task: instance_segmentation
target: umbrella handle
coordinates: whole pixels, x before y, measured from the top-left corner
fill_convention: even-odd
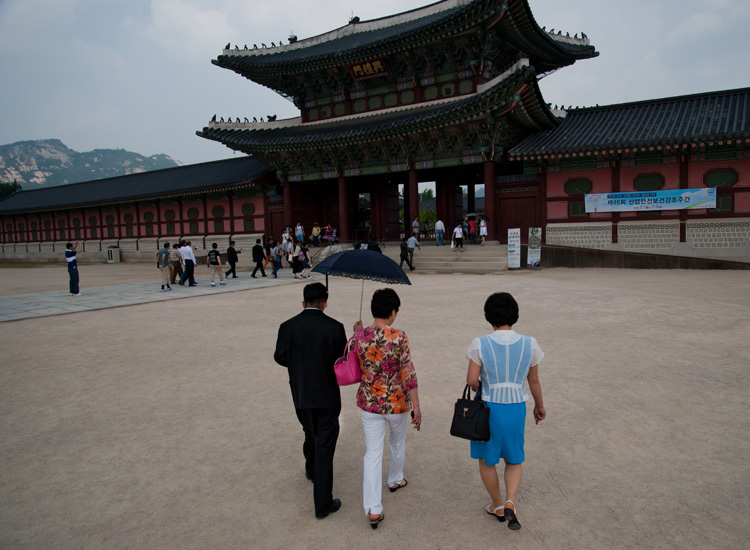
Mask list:
[[[364,279],[362,279],[361,297],[360,308],[359,320],[361,321],[362,317],[362,309],[363,299],[364,283]]]

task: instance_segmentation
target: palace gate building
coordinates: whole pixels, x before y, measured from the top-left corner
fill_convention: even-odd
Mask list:
[[[23,191],[0,203],[2,254],[42,251],[78,235],[92,242],[108,240],[151,251],[156,241],[187,236],[208,241],[231,236],[280,235],[284,226],[332,223],[342,240],[395,239],[400,235],[399,186],[403,186],[404,217],[407,224],[419,213],[418,182],[435,182],[437,216],[450,225],[463,216],[463,187],[468,191],[468,211],[476,210],[475,187],[485,185],[484,213],[489,217],[489,239],[506,242],[508,228],[541,227],[547,244],[750,260],[750,88],[590,108],[554,109],[544,101],[537,81],[546,74],[599,55],[585,35],[546,31],[534,21],[529,0],[445,0],[411,11],[366,22],[353,18],[349,24],[322,35],[268,48],[228,47],[212,62],[291,99],[301,113],[294,119],[262,121],[212,119],[197,135],[223,144],[249,157],[36,191]],[[582,203],[585,193],[686,189],[716,186],[719,198],[715,209],[652,212],[586,213]]]

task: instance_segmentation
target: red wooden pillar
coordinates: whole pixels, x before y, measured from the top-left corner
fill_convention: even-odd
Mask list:
[[[546,244],[547,207],[547,195],[546,191],[547,181],[547,173],[544,167],[540,171],[538,183],[539,189],[538,206],[539,218],[539,222],[542,229],[542,243]]]
[[[496,169],[494,161],[490,160],[484,163],[485,202],[485,213],[489,219],[487,226],[488,235],[487,236],[487,241],[497,240],[496,229],[498,222],[496,208],[495,185],[496,173]]]
[[[283,191],[284,213],[284,221],[285,227],[294,227],[293,220],[293,210],[292,199],[291,186],[288,178],[285,178],[282,184]]]
[[[228,197],[229,217],[229,232],[230,238],[234,231],[235,225],[234,200],[234,194],[231,190],[226,197]],[[264,197],[264,211],[267,217],[269,216],[268,211],[268,202],[267,197]],[[268,226],[266,226],[266,233],[268,230]]]
[[[413,169],[409,171],[408,193],[409,195],[409,216],[408,220],[404,220],[406,228],[406,235],[412,235],[412,224],[415,218],[417,218],[419,214],[418,176],[417,171]]]
[[[349,242],[349,215],[347,186],[345,177],[341,176],[338,179],[338,191],[339,213],[339,239],[343,242]]]

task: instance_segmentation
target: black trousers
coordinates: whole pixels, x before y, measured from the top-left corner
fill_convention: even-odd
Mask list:
[[[303,452],[305,459],[305,469],[308,476],[313,480],[314,488],[314,501],[316,513],[325,513],[330,509],[333,499],[333,463],[336,444],[339,433],[339,420],[340,408],[333,409],[295,409],[305,435],[303,446]]]
[[[413,265],[408,256],[409,255],[405,256],[401,256],[400,259],[400,265],[399,267],[403,268],[403,264],[405,261],[410,269],[410,270],[414,270]]]
[[[185,271],[183,275],[184,279],[188,280],[190,286],[194,286],[196,283],[194,276],[194,270],[195,266],[193,261],[187,258],[184,263],[185,263]]]
[[[257,271],[260,270],[263,277],[267,276],[266,275],[263,266],[263,260],[256,262],[256,266],[252,273],[252,276],[255,277]]]
[[[231,273],[236,279],[236,273],[235,269],[236,267],[236,263],[234,262],[228,262],[230,266],[230,270],[226,271],[225,276],[228,277]]]

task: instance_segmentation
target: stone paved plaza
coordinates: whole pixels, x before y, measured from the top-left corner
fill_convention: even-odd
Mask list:
[[[35,309],[31,318],[0,322],[3,350],[0,372],[0,548],[28,549],[51,548],[339,548],[408,547],[414,549],[483,547],[528,549],[675,548],[746,548],[750,538],[749,389],[747,338],[750,333],[750,273],[726,271],[657,271],[548,269],[489,275],[410,274],[413,285],[395,287],[403,302],[395,324],[410,336],[424,416],[422,431],[407,434],[407,490],[384,494],[385,520],[376,532],[370,529],[361,506],[363,437],[352,386],[342,389],[341,433],[336,454],[334,492],[344,502],[341,510],[323,521],[313,518],[312,487],[303,474],[302,433],[294,414],[285,371],[272,358],[278,324],[301,310],[302,286],[285,270],[280,281],[250,280],[246,271],[225,287],[209,288],[200,269],[200,287],[159,294],[158,274],[152,265],[80,265],[82,297],[68,297],[65,266],[0,269],[0,311]],[[453,404],[463,388],[467,362],[464,354],[472,338],[490,331],[481,311],[486,295],[501,290],[513,293],[522,308],[516,330],[536,337],[546,354],[539,370],[548,416],[539,426],[527,421],[525,473],[518,502],[522,530],[513,533],[483,512],[487,498],[467,444],[448,435]],[[342,321],[349,331],[359,313],[361,282],[331,277],[328,314]],[[380,283],[364,284],[365,302]],[[83,311],[51,315],[66,307]]]

